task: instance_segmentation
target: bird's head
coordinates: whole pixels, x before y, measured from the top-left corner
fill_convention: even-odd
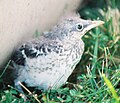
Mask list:
[[[56,27],[60,30],[57,30],[60,32],[59,36],[62,35],[64,37],[66,37],[71,38],[69,37],[76,38],[81,38],[85,33],[93,28],[94,28],[104,23],[103,21],[98,20],[94,21],[90,20],[85,20],[81,19],[79,15],[77,14],[71,14],[73,15],[68,15],[62,18],[61,20]]]

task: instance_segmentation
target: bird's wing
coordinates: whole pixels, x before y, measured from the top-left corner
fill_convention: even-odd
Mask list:
[[[41,57],[39,56],[43,57],[44,60],[44,56],[46,56],[50,54],[52,52],[56,53],[57,54],[62,52],[63,50],[63,46],[60,42],[56,41],[43,40],[45,41],[43,42],[38,41],[28,42],[22,45],[19,49],[15,51],[12,57],[12,61],[13,61],[18,65],[23,65],[24,67],[27,58],[31,58],[30,59]]]

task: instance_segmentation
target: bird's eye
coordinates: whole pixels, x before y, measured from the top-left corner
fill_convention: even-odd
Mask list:
[[[77,25],[76,23],[76,28],[78,31],[82,31],[83,29],[83,24],[79,23]]]

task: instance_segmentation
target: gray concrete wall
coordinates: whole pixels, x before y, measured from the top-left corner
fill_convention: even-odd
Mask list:
[[[0,68],[4,63],[4,62],[8,60],[12,52],[17,45],[23,41],[25,41],[31,38],[35,35],[35,31],[37,30],[40,32],[42,32],[48,29],[55,24],[60,17],[61,16],[65,13],[67,12],[71,12],[75,10],[81,2],[83,0],[0,0]]]

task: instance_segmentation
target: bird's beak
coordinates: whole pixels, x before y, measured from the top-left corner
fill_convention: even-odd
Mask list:
[[[86,31],[91,30],[91,29],[103,24],[104,24],[104,22],[99,20],[97,21],[90,21],[90,19],[87,23],[86,27]]]

